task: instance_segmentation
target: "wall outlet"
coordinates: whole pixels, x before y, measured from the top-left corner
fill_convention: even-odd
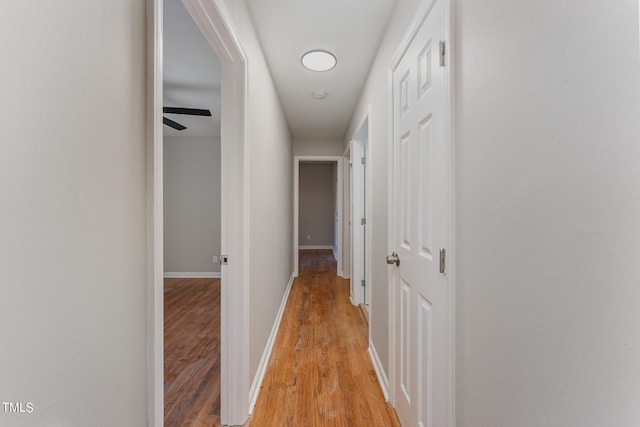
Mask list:
[[[220,261],[219,256],[213,256],[213,264],[218,264]]]
[[[308,234],[306,237],[307,240],[310,240],[311,239],[311,235]]]

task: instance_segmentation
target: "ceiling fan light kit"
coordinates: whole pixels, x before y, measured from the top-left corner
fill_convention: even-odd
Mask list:
[[[334,68],[337,64],[337,60],[335,56],[331,53],[327,51],[321,50],[312,50],[304,54],[301,59],[302,65],[308,70],[321,72],[330,70]]]

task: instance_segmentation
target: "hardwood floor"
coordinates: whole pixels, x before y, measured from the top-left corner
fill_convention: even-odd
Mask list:
[[[164,377],[165,393],[165,427],[187,426],[218,426],[220,417],[220,279],[165,279],[164,290],[164,324],[165,366]]]
[[[349,302],[349,281],[336,277],[336,264],[331,251],[319,250],[305,250],[300,253],[300,274],[293,284],[253,416],[244,426],[251,427],[292,426],[318,427],[333,426],[355,427],[362,426],[388,427],[401,426],[394,411],[385,401],[367,352],[367,330],[360,309]]]

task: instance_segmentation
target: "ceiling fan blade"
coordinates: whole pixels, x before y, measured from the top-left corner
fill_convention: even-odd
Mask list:
[[[173,128],[180,131],[186,129],[186,127],[176,122],[165,117],[163,117],[163,124],[164,124]]]
[[[203,116],[212,116],[211,111],[206,109],[187,108],[175,107],[163,107],[163,113],[178,114],[188,115]]]

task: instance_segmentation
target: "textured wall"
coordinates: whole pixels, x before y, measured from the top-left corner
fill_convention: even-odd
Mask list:
[[[458,283],[457,288],[457,383],[458,427],[604,426],[630,427],[640,425],[640,296],[640,167],[640,68],[638,40],[638,1],[625,0],[610,2],[566,0],[529,2],[457,0],[456,5],[456,146]]]
[[[251,235],[250,262],[250,360],[251,378],[255,376],[285,290],[293,271],[292,258],[293,236],[293,164],[292,141],[283,111],[244,0],[228,2],[234,26],[248,60],[248,80],[249,84],[248,105],[249,165],[250,177],[249,181],[250,231]]]
[[[87,1],[53,2],[27,1],[5,3],[0,18],[0,33],[3,68],[1,115],[2,119],[0,171],[0,402],[32,402],[33,413],[8,414],[0,407],[0,426],[79,426],[100,425],[137,427],[147,425],[145,265],[146,261],[145,164],[145,1],[139,0]]]

